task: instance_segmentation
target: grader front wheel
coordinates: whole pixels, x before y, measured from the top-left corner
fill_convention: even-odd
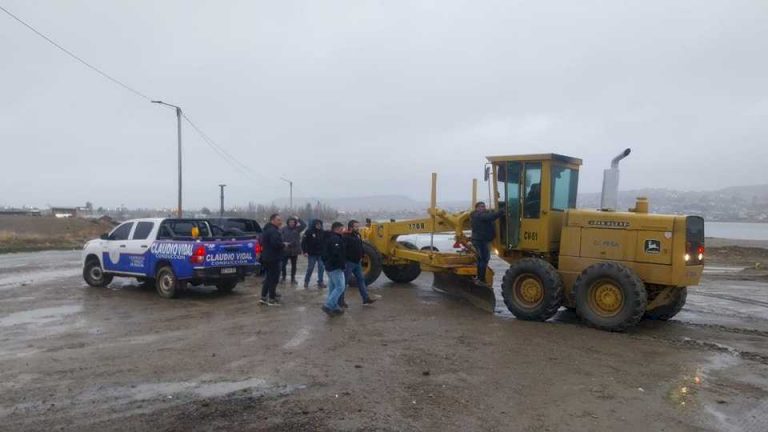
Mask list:
[[[383,273],[392,281],[396,283],[409,283],[416,279],[421,273],[421,267],[419,263],[415,262],[404,263],[406,264],[383,265]],[[404,248],[412,250],[418,250],[417,246],[412,243],[405,241],[398,241],[398,244]]]
[[[363,243],[363,256],[361,261],[361,265],[366,286],[369,286],[375,282],[379,277],[382,271],[382,259],[380,254],[376,248],[365,240]],[[349,282],[352,287],[357,287],[357,280],[353,276]]]
[[[527,320],[544,321],[552,317],[558,310],[562,302],[563,292],[563,284],[559,275],[553,266],[546,261],[538,258],[525,258],[512,264],[503,277],[502,288],[502,294],[505,303],[510,312],[520,319]]]

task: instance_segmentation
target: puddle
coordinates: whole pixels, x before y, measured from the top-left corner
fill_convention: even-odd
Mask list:
[[[705,266],[703,273],[706,274],[716,274],[737,273],[743,271],[745,267],[737,267],[715,266]]]
[[[140,401],[154,399],[185,401],[192,399],[221,397],[232,393],[241,392],[247,396],[275,394],[279,395],[288,394],[306,387],[302,385],[275,385],[262,378],[251,378],[246,380],[236,381],[191,381],[171,382],[149,383],[111,388],[105,392],[100,387],[83,400],[98,400],[102,401],[111,397],[122,400]]]
[[[30,285],[34,283],[47,282],[63,278],[75,277],[81,274],[81,270],[77,269],[72,269],[70,266],[65,268],[57,268],[5,274],[0,277],[0,290],[6,290],[25,285]]]
[[[82,311],[82,306],[78,305],[66,305],[63,306],[35,309],[8,314],[7,316],[0,318],[0,327],[8,327],[18,325],[40,325],[61,320],[66,316],[76,314]]]
[[[765,415],[768,410],[768,399],[761,397],[766,391],[755,379],[747,377],[748,386],[739,378],[742,361],[736,356],[723,353],[712,357],[709,362],[684,372],[680,377],[669,389],[665,399],[681,410],[686,411],[695,407],[703,409],[710,418],[704,421],[706,425],[720,431],[768,431],[768,419]],[[755,386],[757,393],[749,397],[749,386]],[[753,404],[743,403],[751,399],[757,401]],[[733,400],[743,401],[737,404]]]

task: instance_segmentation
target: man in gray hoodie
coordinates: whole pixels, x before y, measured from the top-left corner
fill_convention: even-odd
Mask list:
[[[285,283],[287,274],[287,265],[290,260],[291,264],[291,285],[297,285],[296,274],[297,258],[301,253],[301,234],[306,227],[306,223],[296,216],[292,216],[287,219],[286,224],[281,230],[283,241],[286,246],[284,250],[282,266],[282,282]]]

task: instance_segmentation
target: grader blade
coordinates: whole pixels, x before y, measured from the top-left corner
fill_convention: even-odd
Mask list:
[[[478,284],[473,280],[472,276],[458,275],[451,272],[434,272],[434,276],[433,289],[453,297],[465,299],[477,307],[494,314],[496,301],[494,292],[491,286],[486,287]]]

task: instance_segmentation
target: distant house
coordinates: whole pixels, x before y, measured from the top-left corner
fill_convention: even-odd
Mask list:
[[[51,207],[51,212],[55,217],[59,218],[63,218],[78,217],[80,213],[81,209],[78,207]]]
[[[0,215],[11,215],[32,216],[41,216],[41,211],[38,209],[22,209],[4,208],[0,210]]]

